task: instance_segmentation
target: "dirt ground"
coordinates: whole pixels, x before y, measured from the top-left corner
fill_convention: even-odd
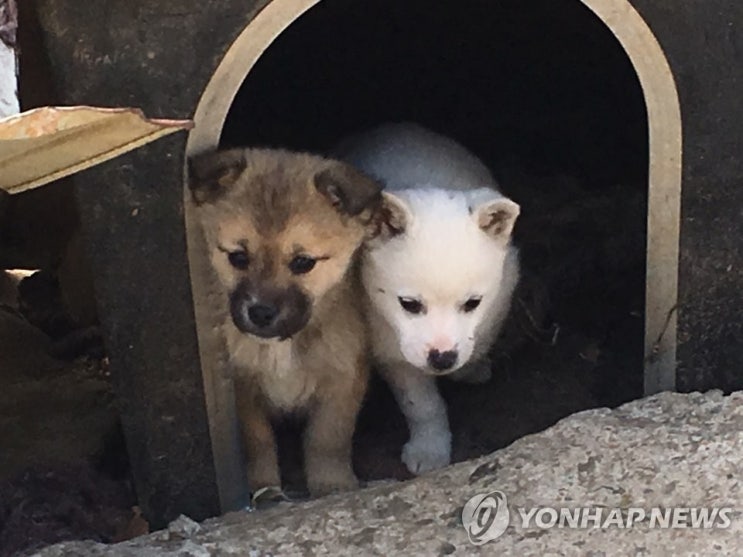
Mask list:
[[[6,296],[0,306],[0,548],[0,557],[11,556],[62,539],[90,538],[109,541],[124,532],[130,520],[132,506],[136,503],[130,485],[105,358],[96,350],[87,333],[70,335],[58,313],[48,311],[55,305],[48,281],[30,280],[36,307],[19,307],[16,296]]]

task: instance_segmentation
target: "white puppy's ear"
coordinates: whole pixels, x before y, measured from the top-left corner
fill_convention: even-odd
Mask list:
[[[375,220],[376,225],[369,238],[378,242],[382,242],[394,237],[404,234],[412,219],[412,214],[406,202],[399,197],[387,191],[382,191],[382,200],[377,212]]]
[[[473,209],[472,213],[479,227],[489,235],[504,242],[509,242],[515,222],[520,212],[520,205],[509,199],[497,194],[497,197],[491,198],[483,201]]]

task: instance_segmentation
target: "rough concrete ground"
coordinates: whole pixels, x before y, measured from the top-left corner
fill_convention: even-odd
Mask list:
[[[740,484],[743,459],[743,392],[724,397],[718,392],[685,395],[666,393],[620,406],[617,410],[589,410],[567,418],[543,432],[528,436],[497,452],[407,482],[381,486],[304,503],[284,503],[264,511],[235,513],[198,525],[182,518],[167,530],[111,546],[90,542],[73,542],[52,546],[35,553],[40,557],[82,556],[88,557],[105,555],[115,557],[239,555],[468,555],[472,554],[533,555],[743,555],[743,491]],[[730,507],[730,525],[725,528],[651,528],[647,519],[629,528],[557,528],[521,527],[518,510],[544,506],[557,507],[655,508]],[[500,490],[507,495],[512,522],[501,537],[478,547],[471,544],[461,522],[462,507],[471,496]]]

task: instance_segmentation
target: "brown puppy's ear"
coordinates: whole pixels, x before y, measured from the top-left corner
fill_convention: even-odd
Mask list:
[[[244,149],[232,149],[231,150],[212,152],[191,157],[188,162],[189,178],[189,186],[196,205],[215,201],[234,183],[247,166]]]
[[[497,239],[507,243],[510,239],[515,222],[520,212],[520,206],[516,203],[509,199],[504,197],[500,197],[493,200],[487,201],[483,203],[474,209],[474,216],[480,228],[489,235]]]
[[[376,216],[377,227],[374,236],[378,241],[384,241],[390,238],[403,234],[406,230],[412,220],[412,215],[406,202],[401,198],[390,192],[384,191],[382,194],[382,202]]]
[[[381,198],[382,185],[378,182],[349,165],[338,161],[333,161],[331,165],[317,173],[314,177],[314,184],[317,190],[328,199],[335,208],[342,213],[354,216],[360,215],[366,208],[375,211]]]

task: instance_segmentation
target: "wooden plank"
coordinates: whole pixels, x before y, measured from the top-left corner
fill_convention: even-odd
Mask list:
[[[44,107],[0,120],[0,188],[13,194],[30,189],[85,169],[125,153],[174,132],[192,128],[191,120],[148,119],[140,110],[132,108],[100,108],[80,106],[76,107]]]

